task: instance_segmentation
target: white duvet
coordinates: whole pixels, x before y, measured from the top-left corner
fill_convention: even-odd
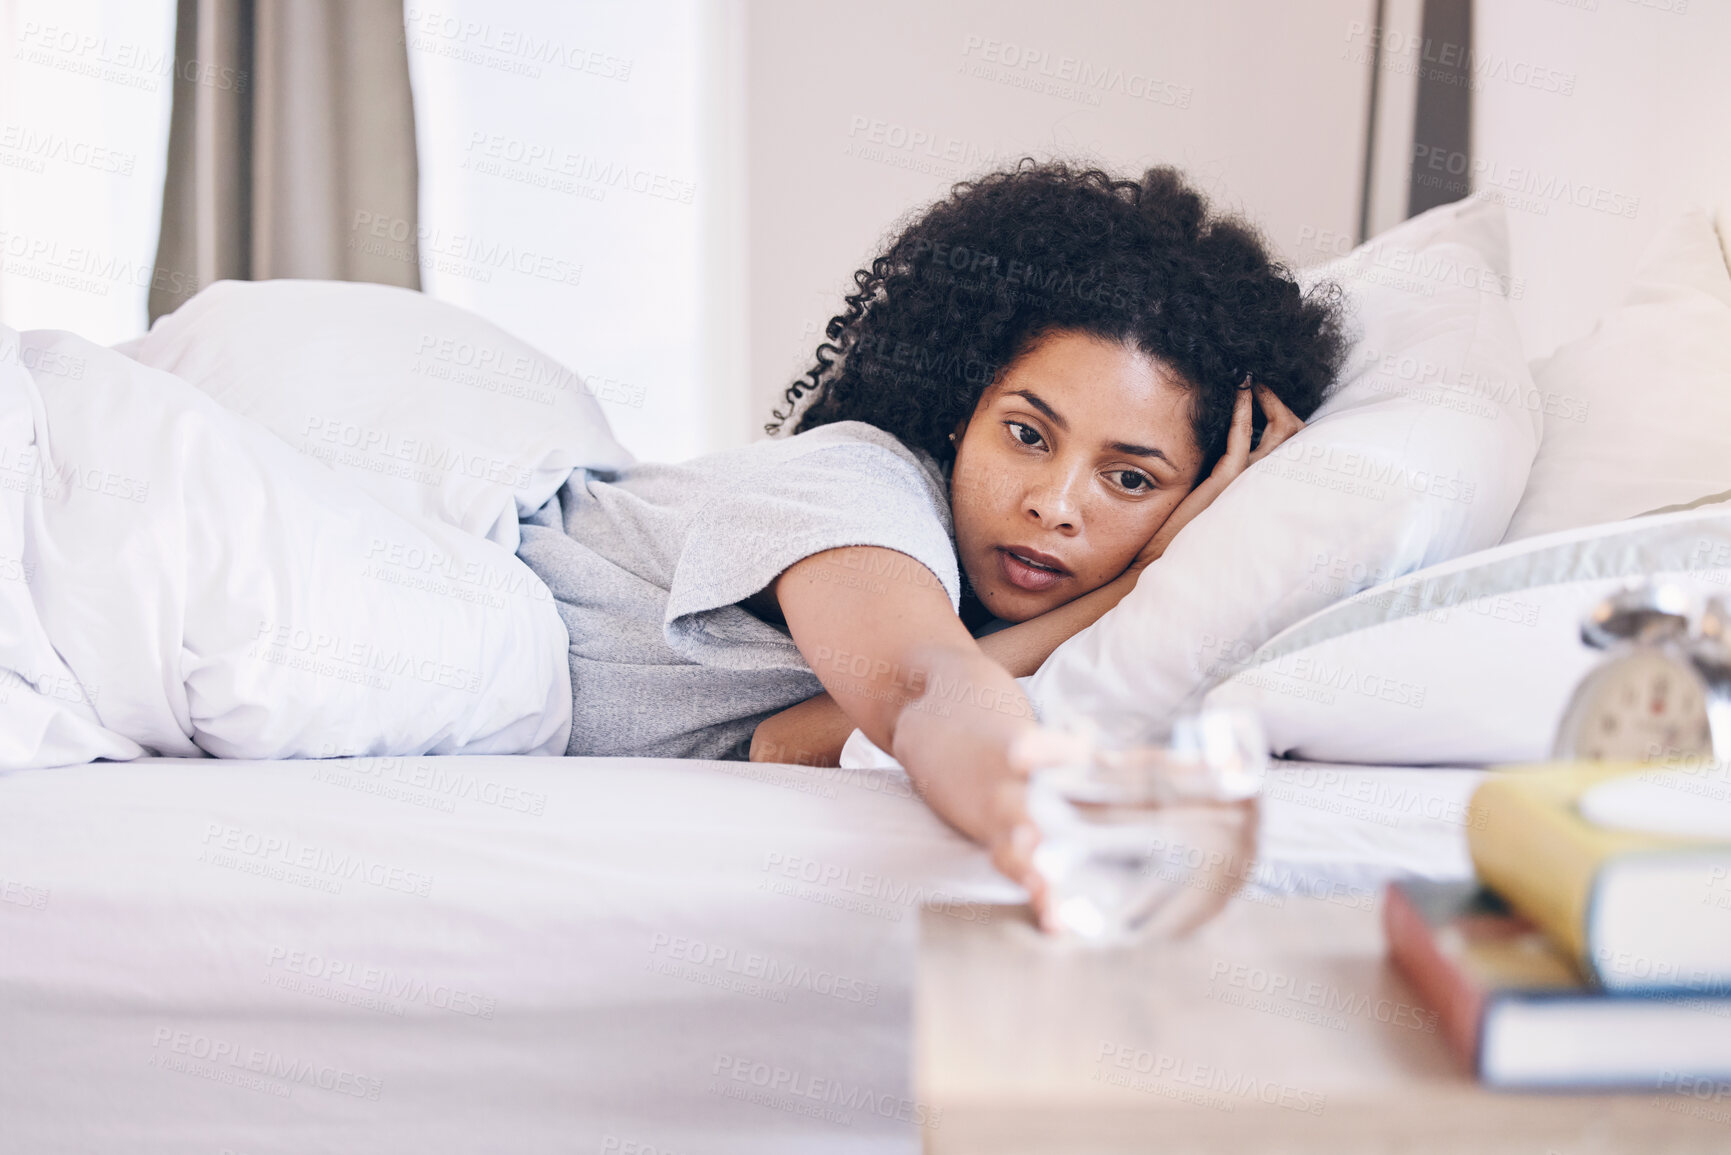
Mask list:
[[[461,529],[389,509],[354,483],[177,378],[67,333],[0,330],[0,769],[146,755],[288,758],[362,754],[563,753],[570,730],[570,690],[565,629],[546,587],[507,549]]]

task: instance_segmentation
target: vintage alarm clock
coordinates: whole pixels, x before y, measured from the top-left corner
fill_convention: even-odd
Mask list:
[[[1582,642],[1605,651],[1605,658],[1575,690],[1559,726],[1552,756],[1559,760],[1653,761],[1663,759],[1731,759],[1731,613],[1718,598],[1710,599],[1695,622],[1690,594],[1677,584],[1658,582],[1633,586],[1608,598],[1588,614],[1581,627]]]

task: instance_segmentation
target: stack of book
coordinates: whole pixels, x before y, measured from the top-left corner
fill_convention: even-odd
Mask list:
[[[1731,805],[1721,775],[1630,765],[1575,763],[1494,771],[1475,792],[1469,813],[1468,837],[1478,879],[1464,883],[1405,881],[1391,884],[1383,911],[1390,955],[1439,1017],[1439,1027],[1457,1054],[1490,1086],[1532,1088],[1637,1088],[1711,1097],[1731,1110]]]

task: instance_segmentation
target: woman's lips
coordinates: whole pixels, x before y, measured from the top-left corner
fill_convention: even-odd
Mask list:
[[[1001,574],[1007,582],[1017,588],[1030,592],[1039,592],[1049,589],[1069,575],[1030,566],[1000,546],[995,550]]]

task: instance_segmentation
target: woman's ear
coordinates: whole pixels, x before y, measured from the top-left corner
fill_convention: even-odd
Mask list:
[[[958,446],[963,438],[970,422],[969,417],[964,416],[957,424],[954,431],[949,435],[949,439],[952,445]]]

